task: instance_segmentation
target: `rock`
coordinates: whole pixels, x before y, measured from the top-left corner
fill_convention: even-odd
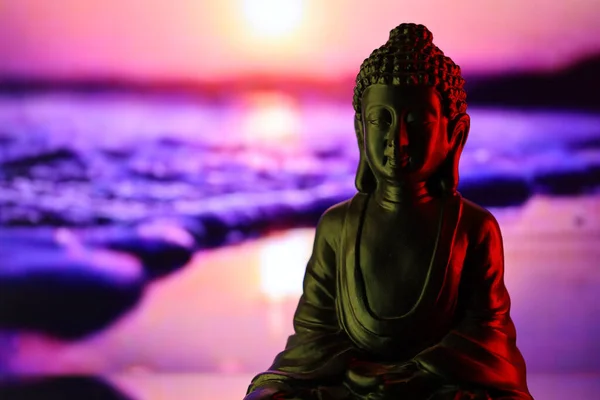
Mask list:
[[[0,163],[3,173],[10,177],[13,176],[29,176],[39,178],[51,178],[57,181],[70,180],[87,180],[86,169],[86,165],[81,156],[77,152],[72,149],[66,148],[59,148],[39,152],[41,153],[32,155],[19,157],[15,159],[5,161]]]
[[[586,193],[591,189],[590,184],[590,176],[587,170],[583,168],[576,168],[578,169],[562,170],[555,170],[538,172],[534,178],[534,184],[537,192],[540,193],[552,195],[578,195]]]
[[[484,207],[506,207],[522,205],[532,196],[533,192],[528,180],[524,177],[516,175],[494,173],[490,173],[483,176],[466,178],[461,180],[459,190],[464,197]]]
[[[178,245],[178,244],[159,239],[143,238],[133,236],[128,238],[107,242],[105,247],[118,251],[132,254],[139,258],[142,262],[148,279],[155,279],[166,275],[186,265],[191,259],[193,253],[193,249]]]
[[[140,261],[126,254],[100,249],[90,249],[74,244],[66,246],[57,243],[50,238],[44,242],[40,238],[30,241],[22,237],[6,239],[11,233],[4,230],[0,238],[3,244],[0,251],[0,329],[9,330],[28,330],[43,333],[57,338],[70,340],[82,338],[105,328],[137,304],[143,292],[145,275]]]
[[[600,186],[600,162],[592,163],[594,162],[586,163],[581,162],[573,165],[568,165],[554,166],[554,168],[543,169],[535,172],[533,180],[536,192],[552,195],[578,195],[591,192]]]
[[[130,400],[131,398],[99,378],[91,377],[50,377],[46,378],[23,378],[12,380],[0,381],[0,399],[7,400],[43,400],[79,400],[88,399],[92,400],[96,399],[101,400]]]
[[[185,266],[191,259],[196,247],[196,241],[192,235],[183,228],[174,223],[156,221],[142,224],[133,229],[125,229],[119,230],[114,234],[101,236],[91,240],[83,241],[88,245],[95,247],[104,248],[123,253],[131,254],[141,261],[147,279],[153,280],[164,276]]]

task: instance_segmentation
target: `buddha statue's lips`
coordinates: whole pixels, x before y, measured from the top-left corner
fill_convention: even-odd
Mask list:
[[[399,167],[403,168],[408,166],[410,163],[411,159],[409,156],[393,157],[384,156],[384,165],[385,165],[391,168],[395,168]]]
[[[400,161],[406,159],[410,159],[409,153],[407,148],[405,147],[396,148],[393,146],[387,146],[384,151],[383,155],[389,160],[393,160]]]

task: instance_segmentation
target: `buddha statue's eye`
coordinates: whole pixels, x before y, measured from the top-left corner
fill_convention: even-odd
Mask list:
[[[418,125],[422,124],[423,120],[424,120],[422,116],[418,113],[414,112],[411,112],[406,114],[406,116],[405,120],[407,124],[412,125]]]
[[[423,127],[431,124],[436,121],[434,119],[423,113],[413,112],[409,112],[406,116],[405,120],[408,125],[414,127]]]
[[[384,108],[374,110],[367,115],[366,122],[370,125],[375,126],[384,129],[390,127],[392,123],[392,115],[390,111]]]

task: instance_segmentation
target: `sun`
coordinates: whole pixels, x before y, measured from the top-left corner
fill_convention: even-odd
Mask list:
[[[302,21],[304,12],[304,0],[242,0],[242,7],[245,20],[254,33],[260,36],[274,38],[290,34],[297,29]]]

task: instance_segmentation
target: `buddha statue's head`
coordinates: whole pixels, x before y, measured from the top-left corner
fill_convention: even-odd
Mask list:
[[[410,182],[422,182],[435,191],[454,193],[458,184],[458,162],[469,132],[470,120],[467,114],[466,94],[460,68],[432,42],[432,34],[425,26],[405,23],[392,30],[386,44],[372,52],[362,65],[356,79],[353,101],[355,113],[355,126],[360,152],[360,159],[356,179],[358,191],[368,193],[374,191],[378,183],[394,185]]]

